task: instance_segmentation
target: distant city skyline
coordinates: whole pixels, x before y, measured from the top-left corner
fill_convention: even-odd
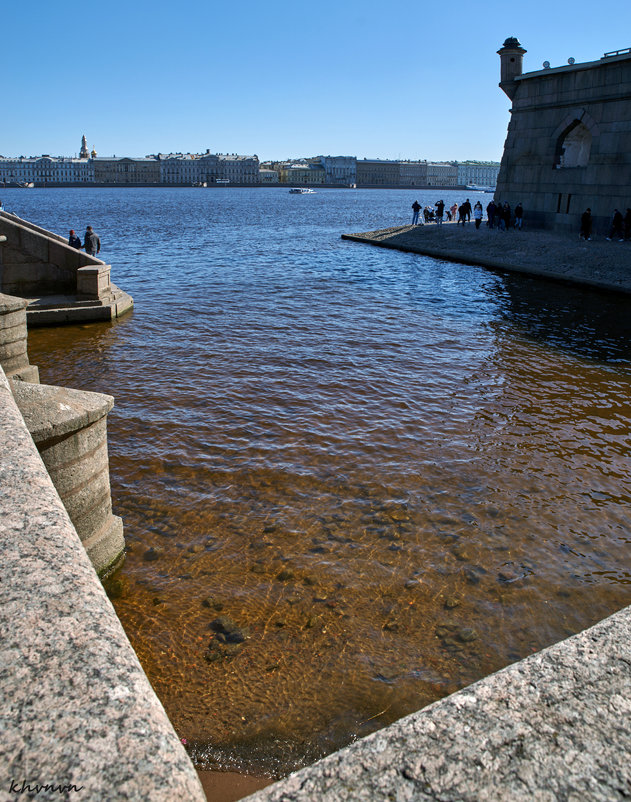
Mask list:
[[[161,2],[95,4],[85,15],[78,3],[61,0],[52,8],[41,0],[26,0],[3,9],[3,29],[12,35],[3,37],[3,116],[10,121],[0,128],[0,153],[3,157],[77,154],[82,132],[101,156],[137,156],[161,152],[256,153],[261,161],[292,159],[301,155],[336,154],[379,159],[476,160],[500,161],[511,105],[499,88],[499,48],[508,36],[517,36],[526,49],[525,71],[539,70],[544,60],[557,67],[573,56],[578,62],[597,60],[606,52],[631,46],[631,11],[624,5],[608,13],[594,13],[593,4],[578,0],[569,10],[536,0],[527,5],[490,9],[393,2],[322,0],[318,6],[297,7],[286,0],[271,0],[265,6],[242,0],[238,14],[227,4],[206,5],[194,0],[181,11]]]

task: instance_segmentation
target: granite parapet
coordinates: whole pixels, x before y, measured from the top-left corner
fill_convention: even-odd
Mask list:
[[[179,799],[203,802],[205,798],[194,769],[142,669],[45,468],[18,409],[4,373],[0,370],[0,546],[3,556],[3,580],[0,584],[0,758],[3,780],[0,786],[0,800],[16,798],[10,788],[48,786],[37,791],[36,799],[137,800],[168,802]],[[79,789],[60,794],[58,785]]]

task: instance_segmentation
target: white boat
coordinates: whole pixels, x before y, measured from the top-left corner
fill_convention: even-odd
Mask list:
[[[289,190],[289,193],[294,194],[315,194],[314,190],[310,188],[300,188],[294,187]]]
[[[34,182],[21,181],[15,180],[8,181],[4,181],[0,182],[3,188],[34,188]]]
[[[496,188],[491,186],[471,185],[465,185],[467,190],[475,191],[479,191],[489,193],[494,193]]]

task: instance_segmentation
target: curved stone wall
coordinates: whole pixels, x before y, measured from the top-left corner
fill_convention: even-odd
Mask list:
[[[0,293],[0,363],[8,377],[13,379],[37,383],[39,379],[38,368],[30,365],[27,352],[27,326],[26,309],[29,301]]]
[[[113,398],[106,395],[53,386],[17,382],[12,385],[15,400],[52,480],[98,574],[102,577],[115,569],[123,558],[124,543],[122,519],[112,514],[109,474],[106,416],[113,406]]]

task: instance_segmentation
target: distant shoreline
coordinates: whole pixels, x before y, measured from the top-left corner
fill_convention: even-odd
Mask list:
[[[303,184],[259,184],[233,183],[225,185],[217,185],[211,184],[206,187],[194,187],[189,184],[165,184],[147,183],[127,184],[105,183],[54,183],[36,184],[28,189],[97,189],[110,188],[123,189],[146,188],[163,189],[167,188],[176,189],[223,190],[232,188],[273,189],[287,189],[306,186],[315,190],[341,189],[402,190],[421,192],[429,190],[442,191],[482,192],[479,190],[467,190],[465,186],[408,186],[390,185],[384,186],[370,185],[354,187],[327,184],[323,185]],[[0,191],[19,189],[26,189],[21,187],[3,187],[0,183]]]

